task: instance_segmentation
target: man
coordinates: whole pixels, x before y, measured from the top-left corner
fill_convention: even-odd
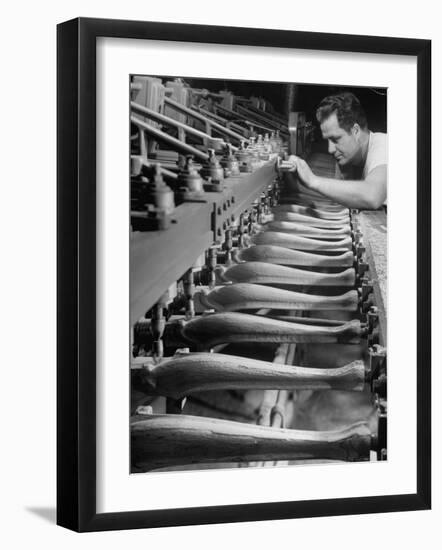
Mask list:
[[[386,202],[387,188],[387,135],[383,133],[373,133],[368,129],[366,116],[359,101],[352,93],[345,92],[338,95],[325,97],[320,104],[317,110],[316,116],[320,126],[323,138],[328,141],[328,151],[336,160],[342,179],[325,178],[314,175],[306,162],[301,158],[290,155],[289,160],[293,165],[292,171],[297,171],[300,180],[306,187],[350,208],[367,209],[376,209]]]

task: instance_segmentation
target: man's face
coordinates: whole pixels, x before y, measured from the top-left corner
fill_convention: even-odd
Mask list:
[[[323,138],[328,141],[328,152],[333,155],[340,166],[345,166],[359,163],[361,155],[361,147],[359,142],[360,134],[360,128],[356,123],[352,129],[348,132],[340,126],[336,114],[333,113],[320,124]]]

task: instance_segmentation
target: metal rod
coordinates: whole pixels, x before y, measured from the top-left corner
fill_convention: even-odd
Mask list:
[[[198,111],[209,119],[209,123],[213,123],[213,120],[218,123],[227,125],[225,127],[235,132],[235,129],[243,135],[242,140],[246,140],[247,138],[245,134],[247,133],[247,129],[238,124],[233,123],[230,121],[216,114],[206,110],[202,107],[197,107]]]
[[[282,125],[286,124],[286,120],[287,120],[284,116],[280,115],[276,115],[275,113],[271,113],[263,110],[256,107],[252,104],[249,104],[247,108],[251,111],[266,117],[270,119],[270,120],[274,120],[282,124]]]
[[[235,117],[243,121],[249,125],[252,125],[267,131],[270,132],[274,131],[274,128],[270,128],[266,126],[262,126],[259,122],[251,121],[249,118],[242,114],[231,110],[220,105],[216,105],[216,109],[219,110],[218,109],[225,112],[230,115]]]
[[[285,134],[288,134],[287,125],[284,125],[276,121],[271,120],[266,117],[253,112],[246,108],[238,105],[237,109],[239,113],[245,113],[248,117],[252,119],[256,119],[260,122],[267,124]]]
[[[185,153],[193,155],[203,160],[207,160],[209,156],[201,151],[157,129],[143,121],[139,119],[134,116],[131,116],[131,122],[157,139],[164,142],[173,147]]]
[[[133,110],[139,113],[147,116],[157,121],[165,123],[175,127],[184,129],[188,133],[194,135],[203,139],[211,139],[210,135],[203,132],[185,124],[177,120],[147,108],[133,101],[132,101],[130,105]]]
[[[176,180],[178,177],[178,175],[170,170],[164,168],[163,164],[155,161],[149,161],[149,159],[143,158],[142,155],[139,155],[140,161],[142,165],[148,168],[152,168],[155,164],[160,164],[160,173],[172,179]],[[131,158],[135,158],[139,156],[137,155],[131,155]]]
[[[185,107],[179,103],[174,101],[169,98],[164,98],[164,103],[180,112],[187,114],[192,117],[205,123],[208,118],[193,109]],[[214,121],[210,121],[210,124],[220,132],[235,138],[240,141],[247,140],[244,136],[226,128],[219,124]]]

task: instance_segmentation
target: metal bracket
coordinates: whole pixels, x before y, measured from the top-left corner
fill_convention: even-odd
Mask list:
[[[378,427],[377,434],[372,437],[372,449],[376,451],[378,460],[383,461],[387,460],[387,405],[385,400],[378,397],[380,396],[376,396],[375,401],[375,405],[378,411]]]
[[[369,265],[365,262],[363,260],[359,259],[356,264],[356,269],[358,277],[362,278],[364,275],[369,269]]]
[[[362,302],[365,302],[370,294],[373,292],[373,281],[368,279],[368,277],[363,277],[361,280],[361,298]]]
[[[378,308],[375,306],[370,306],[367,314],[368,336],[368,345],[371,346],[377,345],[379,341],[379,317]]]
[[[366,250],[365,245],[364,247],[362,237],[357,244],[355,246],[355,254],[359,260],[362,257]]]
[[[368,369],[371,388],[372,392],[379,396],[381,398],[385,399],[387,395],[387,357],[386,348],[376,344],[369,348],[369,369]]]
[[[223,239],[224,232],[231,224],[235,222],[234,207],[235,209],[235,197],[231,195],[227,197],[219,204],[214,203],[212,214],[212,227],[214,238],[214,242],[221,243]]]
[[[133,229],[139,231],[152,231],[165,230],[170,227],[171,223],[175,223],[172,213],[168,213],[161,209],[149,204],[144,212],[140,211],[131,211],[131,224]]]

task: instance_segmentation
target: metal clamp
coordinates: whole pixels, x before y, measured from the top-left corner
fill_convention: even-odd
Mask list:
[[[379,342],[379,318],[378,307],[371,305],[369,309],[367,314],[368,336],[368,345],[371,346],[377,345]]]
[[[386,348],[376,344],[369,348],[369,372],[371,391],[380,397],[385,399],[387,395],[387,359]]]
[[[366,277],[362,277],[361,282],[360,292],[361,296],[361,301],[364,302],[366,301],[368,297],[373,291],[373,281],[369,279],[365,276]]]
[[[378,460],[383,461],[387,460],[387,405],[385,400],[378,397],[380,396],[376,396],[375,401],[375,406],[378,412],[378,425],[377,434],[372,436],[372,449],[376,451]]]
[[[369,266],[367,263],[360,259],[358,259],[358,261],[356,263],[356,269],[358,277],[363,278],[365,273],[369,270]]]
[[[355,254],[359,260],[362,257],[366,250],[365,246],[364,246],[362,238],[361,238],[355,246]]]

